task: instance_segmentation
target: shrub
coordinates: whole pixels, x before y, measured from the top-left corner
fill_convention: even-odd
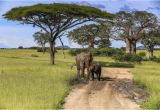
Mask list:
[[[112,49],[108,48],[102,48],[98,51],[100,51],[100,55],[103,56],[112,56],[114,52],[115,53],[116,52]]]
[[[70,55],[75,56],[77,54],[82,53],[80,52],[85,52],[89,51],[95,56],[112,56],[116,54],[123,53],[124,53],[124,51],[120,49],[108,48],[100,48],[102,49],[96,48],[91,49],[86,48],[82,49],[70,50],[69,53]]]
[[[23,46],[19,46],[18,49],[23,49]]]
[[[95,56],[99,56],[100,55],[100,51],[98,49],[92,48],[94,49],[90,49],[90,52]]]
[[[43,52],[43,49],[41,48],[37,48],[37,52]],[[49,52],[49,48],[47,46],[45,49],[45,52]],[[57,48],[56,51],[54,52],[57,52]]]
[[[43,49],[41,48],[37,48],[37,52],[43,52]],[[46,53],[46,49],[45,47],[45,51]]]
[[[146,53],[144,52],[139,52],[138,55],[142,57],[145,57],[146,55]]]
[[[154,56],[154,57],[149,60],[159,63],[160,63],[160,57],[158,57]]]
[[[27,49],[38,49],[40,47],[32,46],[34,47],[30,47]]]
[[[87,48],[81,48],[83,49],[79,49],[69,50],[69,54],[73,56],[74,56],[82,52],[86,52],[90,50]]]
[[[113,56],[113,59],[117,61],[126,62],[124,61],[129,62],[139,62],[139,63],[143,60],[141,56],[135,54],[131,54],[127,53],[128,54],[117,54]]]
[[[31,54],[31,57],[39,57],[39,56],[35,54]]]
[[[160,58],[157,58],[153,60],[156,61],[154,62],[160,63]]]

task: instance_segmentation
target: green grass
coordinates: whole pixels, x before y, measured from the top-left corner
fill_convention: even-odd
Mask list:
[[[66,50],[66,58],[64,59],[61,51],[56,52],[56,58],[55,65],[49,65],[49,53],[44,54],[36,52],[36,50],[0,50],[0,109],[54,109],[52,110],[58,109],[63,101],[64,97],[68,94],[71,86],[71,81],[75,80],[76,74],[75,68],[71,71],[70,66],[74,61],[74,57],[68,55]],[[143,87],[150,93],[150,97],[142,105],[143,108],[148,109],[156,109],[160,108],[160,64],[153,62],[142,62],[142,64],[136,64],[123,62],[114,62],[114,60],[108,57],[94,57],[94,62],[100,62],[103,66],[112,67],[132,67],[131,71],[134,75],[134,80],[139,86]],[[155,56],[160,56],[160,51],[155,51]]]
[[[36,50],[0,50],[0,109],[57,109],[60,105],[65,95],[69,92],[70,86],[70,81],[72,81],[75,77],[75,70],[71,70],[68,65],[73,62],[74,58],[73,58],[69,56],[68,55],[66,59],[64,59],[60,51],[56,55],[56,64],[54,65],[50,65],[49,62],[49,54],[47,54],[37,53]],[[36,57],[31,56],[36,54]]]
[[[135,83],[141,87],[142,87],[148,91],[150,95],[148,99],[143,103],[141,104],[142,108],[148,109],[152,109],[156,110],[160,109],[160,63],[157,63],[149,61],[147,62],[143,62],[143,63],[138,65],[138,64],[134,67],[136,68],[131,69],[132,74],[133,72],[134,78]],[[157,57],[160,56],[160,51],[155,51],[155,54]]]
[[[154,56],[159,57],[160,59],[160,50],[154,50]],[[141,52],[145,52],[146,54],[146,50],[138,50],[137,53]]]

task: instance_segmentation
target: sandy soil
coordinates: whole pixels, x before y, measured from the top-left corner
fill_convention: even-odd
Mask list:
[[[112,88],[112,86],[110,86],[110,84],[117,80],[122,79],[131,79],[132,81],[132,74],[128,72],[128,69],[124,68],[103,68],[102,71],[102,77],[101,81],[93,80],[95,81],[89,81],[87,84],[83,83],[75,85],[69,95],[66,97],[64,106],[63,107],[64,110],[141,110],[137,104],[132,100],[128,98],[127,97],[126,95],[119,92]]]

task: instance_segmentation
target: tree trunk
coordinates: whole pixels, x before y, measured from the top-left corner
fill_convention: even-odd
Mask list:
[[[54,64],[55,56],[55,43],[53,42],[49,42],[50,46],[50,64]]]
[[[147,54],[146,54],[148,59],[154,58],[153,57],[153,49],[147,49]]]
[[[127,38],[125,39],[126,47],[126,53],[131,53],[131,43],[129,39]]]
[[[60,36],[59,39],[62,45],[62,50],[63,58],[65,58],[64,47],[63,41],[62,40]]]
[[[131,52],[132,54],[136,54],[136,41],[132,41],[131,44]]]
[[[42,44],[42,49],[44,55],[45,53],[45,46],[46,45]]]
[[[88,48],[94,48],[94,44],[92,40],[88,41]]]

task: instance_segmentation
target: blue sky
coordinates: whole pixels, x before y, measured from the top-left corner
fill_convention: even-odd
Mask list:
[[[120,10],[128,11],[137,10],[145,10],[153,13],[157,15],[158,16],[160,16],[160,0],[75,0],[77,1],[73,0],[0,0],[0,48],[6,47],[10,47],[15,48],[19,46],[29,47],[32,46],[36,46],[36,44],[34,41],[33,36],[34,32],[35,32],[39,30],[38,28],[34,28],[30,25],[24,25],[20,24],[17,22],[8,21],[4,19],[3,20],[2,14],[3,14],[9,10],[14,7],[20,6],[33,5],[39,3],[51,3],[55,2],[68,3],[76,3],[86,5],[94,6],[103,10],[107,11],[111,13],[115,13],[119,11]],[[69,45],[71,47],[81,47],[78,45],[70,41],[64,36],[63,39],[65,45]],[[112,41],[112,46],[115,47],[120,47],[125,46],[123,42]],[[59,41],[57,39],[56,44],[57,45],[61,45]]]

